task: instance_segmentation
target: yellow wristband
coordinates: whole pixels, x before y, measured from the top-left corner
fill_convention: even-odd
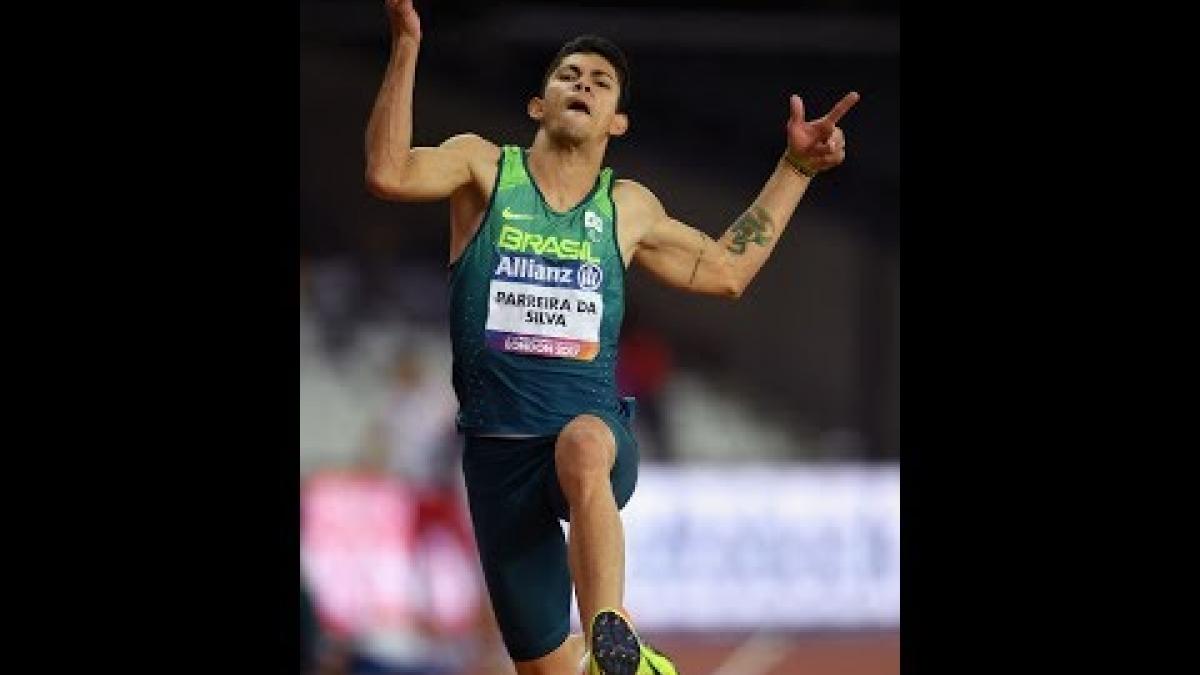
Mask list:
[[[818,171],[814,169],[811,169],[804,165],[802,161],[792,156],[789,152],[785,151],[784,158],[788,164],[791,167],[800,174],[810,179],[816,176]]]

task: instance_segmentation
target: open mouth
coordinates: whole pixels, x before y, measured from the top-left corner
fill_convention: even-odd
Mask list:
[[[568,103],[567,110],[571,111],[575,111],[582,112],[586,114],[590,115],[590,110],[586,103],[580,100],[579,100]]]

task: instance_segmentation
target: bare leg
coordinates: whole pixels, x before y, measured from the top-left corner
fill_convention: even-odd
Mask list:
[[[622,608],[624,573],[624,541],[623,528],[609,476],[616,458],[616,441],[606,424],[598,418],[590,415],[581,415],[565,426],[558,438],[555,458],[559,482],[570,509],[570,528],[568,546],[568,558],[579,607],[581,624],[590,643],[590,619],[602,608]]]

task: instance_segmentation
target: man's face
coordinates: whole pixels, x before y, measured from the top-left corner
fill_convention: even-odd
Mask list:
[[[548,132],[579,142],[609,135],[621,135],[628,124],[625,115],[616,112],[620,94],[616,69],[602,56],[586,53],[575,53],[566,57],[550,76],[542,98],[531,101],[530,115],[541,122]]]

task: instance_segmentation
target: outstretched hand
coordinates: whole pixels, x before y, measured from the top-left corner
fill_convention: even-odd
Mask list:
[[[419,17],[413,5],[413,0],[385,0],[389,17],[391,21],[393,38],[408,38],[420,42],[422,36]]]
[[[837,126],[838,121],[861,99],[857,92],[851,92],[842,98],[826,115],[811,121],[806,121],[804,107],[801,97],[792,94],[790,101],[791,114],[787,124],[788,154],[792,162],[803,167],[811,174],[838,166],[845,158],[845,139],[843,131]]]

